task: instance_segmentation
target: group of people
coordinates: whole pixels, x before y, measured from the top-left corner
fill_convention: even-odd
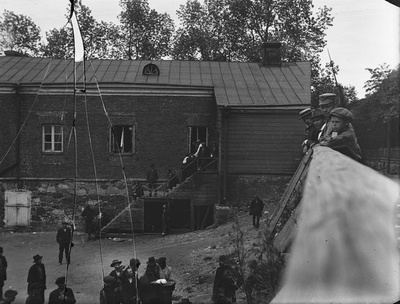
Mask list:
[[[142,304],[168,304],[172,303],[172,293],[175,287],[175,282],[172,277],[172,268],[166,262],[166,257],[161,257],[157,260],[153,257],[148,258],[145,272],[138,278],[138,269],[141,264],[138,259],[133,258],[129,261],[129,265],[124,266],[120,260],[113,260],[110,266],[114,268],[109,275],[104,277],[104,286],[100,293],[100,304],[137,304],[139,299]]]
[[[343,107],[337,107],[336,102],[336,95],[332,93],[326,93],[319,96],[319,107],[314,109],[307,108],[299,112],[299,119],[302,119],[306,125],[305,138],[302,144],[304,154],[315,145],[326,146],[338,151],[358,161],[362,162],[361,152],[354,129],[351,123],[353,120],[353,114],[347,109]]]

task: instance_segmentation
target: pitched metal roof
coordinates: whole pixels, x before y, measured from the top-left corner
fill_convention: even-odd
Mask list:
[[[153,86],[205,87],[212,88],[218,105],[237,106],[263,106],[306,105],[310,103],[311,71],[310,62],[284,63],[280,66],[263,66],[257,63],[194,61],[157,60],[150,61],[117,60],[94,60],[86,62],[86,84],[96,84],[96,78],[100,88],[106,84]],[[73,69],[75,63],[71,60],[40,58],[14,57],[4,56],[0,58],[0,86],[14,84],[24,85],[33,84],[65,85],[67,83],[73,83],[74,76]],[[143,68],[150,63],[155,64],[161,73],[157,76],[151,75],[142,75]],[[83,66],[81,62],[77,67],[77,82],[83,82]]]

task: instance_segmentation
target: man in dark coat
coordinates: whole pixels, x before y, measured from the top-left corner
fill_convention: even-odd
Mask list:
[[[46,287],[46,273],[44,264],[42,262],[43,257],[38,254],[33,257],[35,263],[29,268],[27,283],[28,281],[28,295],[34,295],[34,297],[38,297],[39,299],[38,303],[44,304],[45,299],[44,294]]]
[[[123,304],[137,304],[136,299],[137,301],[138,291],[138,283],[136,274],[134,270],[129,266],[123,272],[121,279],[121,283],[122,301]]]
[[[7,279],[7,269],[8,265],[5,256],[3,256],[3,247],[0,247],[0,298],[3,299],[3,293],[4,281],[8,280]]]
[[[217,304],[220,303],[236,303],[236,291],[238,288],[236,281],[235,271],[232,267],[228,265],[228,258],[224,255],[219,256],[219,267],[217,268],[213,288],[212,301]]]
[[[60,277],[56,279],[55,284],[59,287],[50,293],[49,298],[48,304],[75,304],[76,302],[72,289],[66,287],[65,282],[65,277]]]
[[[154,195],[157,196],[156,184],[158,180],[158,173],[155,167],[154,163],[152,163],[149,170],[148,169],[147,175],[148,187],[150,191],[149,197],[150,195],[151,197],[154,190]]]
[[[260,217],[262,216],[262,213],[264,205],[263,201],[260,199],[258,195],[256,195],[254,199],[251,201],[250,206],[250,215],[254,216],[253,217],[253,225],[255,228],[259,228]]]
[[[156,262],[155,257],[151,257],[148,259],[147,266],[145,272],[139,279],[139,287],[138,285],[139,296],[143,304],[160,304],[159,291],[159,286],[151,283],[159,279],[159,266]]]
[[[116,279],[114,277],[110,276],[106,276],[103,280],[104,281],[104,285],[101,291],[100,292],[100,304],[120,304],[120,298],[118,292],[117,294],[114,287],[116,283]]]
[[[68,265],[70,262],[70,249],[72,238],[72,232],[70,228],[68,227],[68,223],[64,221],[63,223],[62,221],[62,227],[57,231],[56,240],[59,245],[59,253],[58,257],[59,265],[63,264],[62,263],[63,258],[63,254],[65,251],[65,255]]]
[[[95,234],[94,235],[96,239],[96,231],[95,231],[97,227],[94,226],[94,220],[96,216],[96,212],[95,211],[88,203],[85,208],[83,210],[81,215],[85,220],[85,230],[88,235],[88,240],[91,240],[91,234]]]

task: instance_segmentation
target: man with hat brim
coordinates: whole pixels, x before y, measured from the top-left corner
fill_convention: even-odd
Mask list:
[[[28,284],[28,295],[32,295],[32,297],[39,298],[38,303],[44,304],[45,299],[44,294],[46,287],[46,273],[44,264],[42,262],[43,257],[37,254],[33,258],[34,264],[30,267],[27,280]]]
[[[10,289],[8,290],[6,290],[4,294],[4,300],[2,301],[0,301],[0,304],[9,304],[13,303],[18,293],[17,291]]]
[[[114,259],[110,265],[110,267],[114,267],[114,270],[111,271],[109,275],[115,278],[115,282],[113,286],[117,295],[120,297],[120,301],[122,296],[121,289],[121,279],[123,274],[124,266],[122,265],[122,261],[118,260],[119,259]]]
[[[159,266],[156,262],[155,257],[150,257],[147,262],[147,266],[145,271],[143,275],[139,279],[139,297],[143,304],[156,304],[160,303],[158,285],[153,283],[160,278],[159,275]]]
[[[8,265],[5,256],[3,256],[3,247],[0,247],[0,299],[4,298],[3,297],[3,293],[4,281],[8,280],[7,279],[7,269]]]
[[[313,136],[314,138],[316,133],[317,135],[317,131],[313,124],[312,119],[312,114],[313,110],[311,108],[307,108],[299,112],[299,120],[302,119],[306,126],[304,136],[304,140],[302,143],[302,147],[303,153],[306,153],[310,147],[311,142],[313,141]]]
[[[219,267],[217,268],[213,288],[212,301],[215,303],[219,303],[222,301],[231,301],[229,303],[236,303],[236,291],[238,288],[236,281],[236,274],[234,270],[228,263],[228,257],[222,254],[219,258]]]
[[[336,94],[330,93],[326,93],[319,96],[319,108],[321,109],[324,114],[325,118],[325,123],[321,129],[321,131],[319,135],[320,139],[322,136],[322,138],[329,135],[331,131],[331,126],[329,121],[330,115],[331,110],[335,108],[336,106]]]
[[[103,280],[104,284],[103,287],[100,292],[100,304],[119,304],[121,303],[121,299],[119,294],[120,293],[116,292],[114,285],[115,287],[116,279],[112,276],[105,276]]]
[[[65,251],[65,257],[68,265],[70,262],[70,253],[72,241],[72,232],[71,228],[68,227],[68,223],[64,221],[62,223],[62,227],[58,229],[56,237],[56,240],[59,245],[59,250],[58,261],[60,266],[62,263],[64,253]]]
[[[361,161],[361,151],[357,141],[356,135],[353,128],[350,127],[350,124],[353,119],[353,115],[347,108],[337,107],[331,111],[330,116],[330,122],[332,126],[332,130],[331,134],[323,139],[320,144],[331,148],[340,152],[358,161]]]
[[[76,302],[72,289],[66,287],[65,282],[65,277],[60,277],[56,279],[55,284],[59,287],[50,293],[49,298],[48,304],[75,304]]]

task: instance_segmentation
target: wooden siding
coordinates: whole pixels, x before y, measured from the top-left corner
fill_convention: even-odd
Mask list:
[[[228,136],[227,141],[228,149],[228,165],[227,169],[229,174],[292,174],[296,169],[301,157],[301,143],[303,140],[305,126],[302,122],[297,120],[297,112],[290,112],[286,113],[233,113],[228,115]]]

